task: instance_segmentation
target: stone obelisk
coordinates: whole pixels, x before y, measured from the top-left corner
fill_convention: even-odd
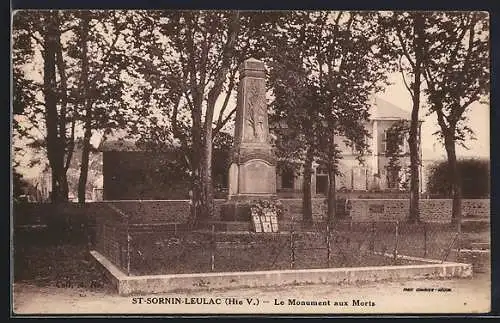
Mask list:
[[[229,171],[229,191],[228,200],[222,208],[222,219],[243,219],[250,216],[248,209],[249,202],[259,199],[269,199],[276,196],[276,157],[270,142],[266,95],[265,67],[263,62],[250,57],[240,65],[240,80],[238,92],[235,125],[234,143],[231,154],[231,161]]]

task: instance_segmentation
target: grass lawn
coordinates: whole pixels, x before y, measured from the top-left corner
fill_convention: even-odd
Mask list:
[[[330,263],[328,264],[328,254],[324,235],[320,233],[313,233],[299,232],[294,235],[294,242],[293,253],[289,234],[253,234],[245,233],[235,234],[219,232],[215,236],[215,247],[210,235],[191,233],[175,238],[170,238],[158,235],[155,239],[150,233],[141,237],[137,236],[132,238],[130,273],[135,275],[148,274],[165,274],[207,272],[248,271],[340,267],[375,266],[391,265],[395,263],[392,259],[370,253],[367,248],[363,250],[353,249],[358,247],[352,244],[348,249],[331,241],[330,256]],[[405,264],[414,263],[405,260],[398,260],[397,264]],[[178,243],[171,243],[175,239]]]
[[[88,252],[87,245],[80,244],[48,245],[27,245],[19,244],[14,251],[14,281],[28,283],[43,287],[48,286],[63,288],[74,288],[90,290],[107,290],[111,288],[104,274],[104,269],[93,260]]]

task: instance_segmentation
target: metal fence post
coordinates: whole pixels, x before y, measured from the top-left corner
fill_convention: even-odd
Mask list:
[[[327,254],[327,266],[329,269],[330,265],[330,261],[331,257],[330,250],[330,224],[331,223],[327,222],[326,227],[326,236]]]
[[[428,246],[427,248],[428,240],[427,223],[424,223],[424,258],[428,257],[427,256],[427,252]]]
[[[459,234],[461,233],[457,232],[454,238],[447,249],[445,250],[445,254],[442,260],[442,263],[444,263],[447,259],[450,253],[452,248],[456,241],[459,236]]]
[[[130,256],[130,246],[131,238],[129,230],[129,219],[127,215],[126,220],[126,230],[127,248],[127,276],[130,276],[131,257]]]
[[[212,247],[211,250],[211,271],[214,271],[215,265],[215,251],[216,245],[215,228],[215,224],[212,224],[211,233]]]
[[[102,243],[102,250],[104,255],[108,257],[109,257],[107,235],[107,229],[105,220],[103,220],[102,223],[102,238],[103,236]]]
[[[371,227],[371,233],[370,244],[369,248],[372,253],[374,252],[375,248],[375,223],[373,220]]]
[[[395,244],[393,254],[394,260],[394,264],[398,263],[397,262],[398,252],[398,245],[399,225],[399,221],[396,221],[395,226]]]

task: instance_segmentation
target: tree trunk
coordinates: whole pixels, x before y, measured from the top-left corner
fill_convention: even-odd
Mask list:
[[[447,157],[449,169],[449,174],[451,182],[452,209],[452,223],[457,224],[457,231],[461,233],[461,223],[462,217],[461,202],[461,182],[457,162],[455,146],[455,143],[453,139],[450,135],[445,135],[445,148],[447,153]]]
[[[335,171],[333,163],[328,162],[328,169],[329,183],[327,201],[327,221],[330,223],[335,219],[336,215],[336,194],[335,175]]]
[[[304,164],[304,170],[302,190],[303,192],[302,204],[303,208],[303,222],[306,227],[311,227],[313,222],[312,211],[312,207],[311,184],[312,166],[314,154],[313,149],[310,145],[307,150],[306,157]]]
[[[413,92],[413,103],[409,133],[410,163],[410,195],[409,218],[409,223],[416,223],[420,221],[419,206],[419,167],[420,163],[419,158],[419,135],[418,131],[419,125],[419,121],[418,117],[420,104],[420,92],[423,56],[423,37],[424,21],[422,13],[415,13],[414,28],[414,33],[416,38],[415,43],[415,55],[414,80],[412,88]]]
[[[45,112],[45,122],[47,134],[46,141],[47,155],[51,169],[52,179],[52,184],[51,201],[54,203],[64,202],[68,200],[68,186],[64,164],[65,146],[64,148],[65,138],[61,138],[58,130],[59,124],[59,119],[57,106],[58,100],[56,78],[56,54],[58,46],[57,41],[58,41],[60,32],[55,13],[49,12],[46,17],[46,29],[44,33],[43,55],[44,65],[44,70],[43,81],[44,79],[43,91],[46,111]]]
[[[212,130],[211,126],[212,122],[207,120],[210,126],[205,128],[205,137],[203,150],[202,173],[203,184],[202,213],[204,218],[206,219],[213,216],[214,203],[213,198],[214,193],[213,192],[212,164],[212,151],[213,145],[212,134]]]
[[[82,32],[81,37],[82,59],[82,72],[81,76],[82,94],[85,109],[84,130],[80,175],[78,185],[78,203],[85,203],[86,195],[86,187],[88,175],[90,147],[90,141],[92,133],[92,107],[91,98],[89,98],[89,85],[88,81],[89,77],[87,47],[87,42],[89,23],[90,18],[88,13],[82,12]]]
[[[61,36],[60,32],[57,33],[56,48],[56,65],[58,73],[60,77],[60,88],[59,93],[60,106],[58,118],[59,128],[59,135],[63,162],[65,159],[64,170],[64,174],[66,174],[68,169],[71,164],[71,161],[74,149],[74,129],[75,123],[73,119],[71,125],[70,137],[68,138],[66,133],[67,119],[67,106],[68,102],[67,89],[68,89],[67,82],[66,68],[63,57],[62,46],[60,36]],[[66,175],[61,178],[62,185],[62,189],[69,192],[67,177]],[[54,17],[56,20],[56,24],[59,25],[59,17],[57,13]],[[64,151],[67,153],[65,157]]]
[[[336,187],[335,178],[336,173],[335,160],[336,156],[335,151],[334,135],[333,133],[329,139],[329,146],[327,166],[329,181],[327,200],[327,221],[330,223],[335,219],[336,215]]]
[[[239,12],[234,12],[231,16],[230,23],[228,27],[228,39],[223,49],[222,56],[221,68],[216,74],[213,86],[208,95],[207,104],[204,127],[203,158],[201,167],[202,173],[202,215],[205,219],[213,216],[214,208],[214,199],[212,169],[213,131],[212,127],[215,107],[216,102],[223,88],[224,81],[226,80],[233,52],[240,26],[239,16]],[[204,77],[202,77],[202,84],[204,81]],[[202,64],[205,70],[206,65]],[[209,56],[205,56],[206,61]],[[209,55],[207,50],[206,55]]]
[[[51,165],[51,186],[50,199],[52,203],[56,203],[59,202],[61,193],[60,195],[59,192],[60,192],[59,187],[58,174],[55,168],[49,160],[49,162]]]
[[[63,168],[60,173],[59,181],[60,185],[60,190],[62,198],[61,200],[62,202],[66,202],[68,201],[69,187],[67,178],[67,174],[63,166]]]
[[[78,184],[78,203],[85,203],[86,197],[86,186],[88,177],[89,161],[90,150],[91,146],[90,142],[91,134],[91,122],[89,122],[91,119],[91,112],[89,108],[87,111],[85,123],[85,130],[83,139],[82,156],[79,181]]]
[[[190,223],[191,227],[196,227],[199,223],[201,219],[205,218],[205,214],[203,214],[203,189],[202,182],[203,184],[202,171],[203,167],[202,162],[203,147],[202,136],[202,124],[201,120],[202,112],[201,105],[202,107],[202,98],[201,93],[198,93],[195,88],[193,107],[192,111],[193,125],[191,133],[192,137],[192,149],[191,153],[192,171],[192,209]]]

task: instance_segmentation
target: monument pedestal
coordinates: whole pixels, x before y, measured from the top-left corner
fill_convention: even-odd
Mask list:
[[[227,201],[221,206],[221,221],[251,221],[251,210],[250,212],[251,205],[251,200],[244,200],[240,201],[233,200]]]
[[[250,58],[242,63],[240,67],[240,80],[238,92],[235,125],[234,145],[231,154],[231,162],[229,172],[229,193],[227,202],[221,207],[221,218],[225,221],[250,221],[250,205],[256,200],[276,198],[276,157],[272,146],[269,141],[269,131],[266,98],[265,69],[263,62]]]
[[[276,195],[242,195],[240,196],[236,196],[232,199],[227,201],[221,205],[221,221],[251,221],[251,211],[250,209],[252,205],[257,200],[271,200],[276,199]]]

